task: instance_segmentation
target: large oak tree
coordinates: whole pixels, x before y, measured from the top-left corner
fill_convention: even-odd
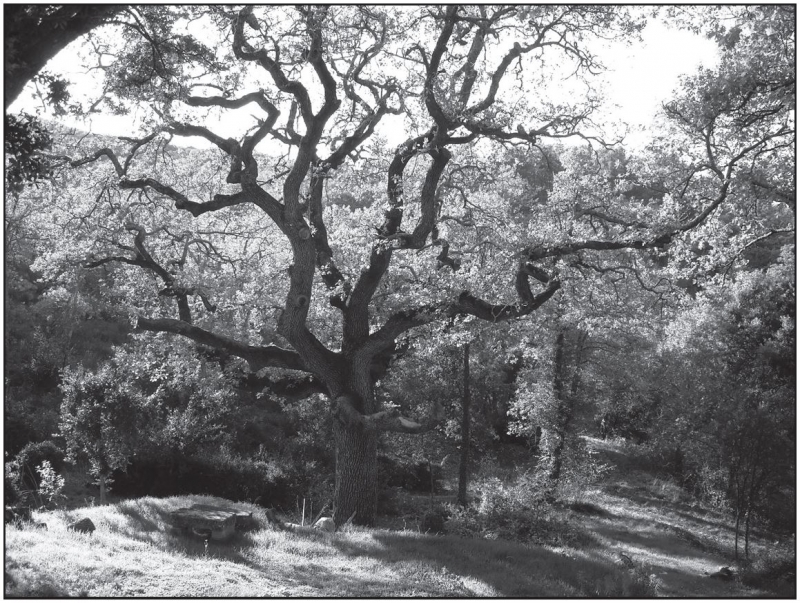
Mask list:
[[[419,326],[468,318],[497,322],[524,318],[553,297],[561,286],[558,269],[566,259],[608,257],[665,248],[703,225],[740,184],[739,165],[752,166],[793,134],[783,105],[770,109],[775,84],[739,79],[741,100],[723,107],[688,95],[669,110],[704,154],[698,163],[680,156],[665,164],[680,168],[664,177],[675,193],[669,202],[685,212],[649,211],[636,220],[629,190],[609,191],[600,209],[574,206],[575,229],[552,229],[563,208],[542,206],[528,212],[525,221],[514,221],[504,186],[495,158],[499,146],[520,145],[546,156],[545,141],[576,137],[604,146],[592,117],[598,105],[589,82],[601,66],[592,51],[591,39],[635,36],[641,25],[624,8],[595,6],[450,6],[440,7],[199,7],[185,19],[174,21],[157,41],[118,35],[128,51],[98,46],[109,106],[118,113],[137,109],[147,133],[66,161],[76,168],[103,161],[114,170],[97,198],[102,204],[108,188],[140,199],[140,211],[116,212],[116,254],[93,246],[87,267],[122,265],[139,269],[161,282],[161,299],[173,299],[171,314],[138,315],[138,330],[179,335],[249,362],[252,371],[272,367],[307,372],[329,398],[336,442],[335,520],[371,524],[376,514],[376,447],[381,431],[423,432],[437,422],[436,404],[426,418],[406,418],[397,407],[381,408],[374,387],[401,335]],[[284,295],[274,324],[253,324],[251,329],[219,330],[209,317],[217,308],[214,286],[191,286],[179,273],[189,270],[190,247],[222,256],[207,238],[186,236],[165,217],[148,228],[141,213],[154,199],[171,202],[175,225],[220,215],[214,237],[225,233],[226,216],[247,207],[267,218],[286,253],[270,284]],[[348,187],[351,199],[368,189],[378,167],[383,185],[381,215],[371,226],[365,254],[352,253],[341,246],[343,213],[326,206],[329,191]],[[225,183],[204,188],[156,167],[168,139],[199,136],[217,149]],[[564,101],[565,78],[578,78],[589,92],[575,102]],[[387,294],[404,270],[413,274],[415,286]],[[400,128],[409,135],[405,142],[388,149],[384,137]],[[225,114],[246,115],[249,129],[237,133]],[[427,295],[424,283],[436,290],[436,280],[463,286]],[[742,128],[734,121],[757,102],[761,103]],[[184,253],[168,262],[163,239]],[[713,89],[717,81],[692,85],[690,92]],[[270,343],[262,335],[273,327],[276,333]],[[324,300],[327,322],[317,320]],[[712,112],[691,111],[706,104]]]

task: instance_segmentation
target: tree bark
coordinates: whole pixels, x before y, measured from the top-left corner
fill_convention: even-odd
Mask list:
[[[556,429],[558,440],[553,453],[553,462],[550,475],[551,481],[555,484],[560,478],[564,450],[570,427],[575,411],[575,404],[580,383],[581,367],[583,360],[583,349],[587,336],[585,332],[579,332],[575,345],[575,365],[568,393],[564,389],[563,377],[567,369],[567,363],[565,357],[565,349],[564,336],[566,329],[562,328],[559,332],[556,342],[556,362],[554,382],[554,389],[558,406],[558,418],[559,424]]]
[[[104,473],[100,473],[98,480],[99,481],[100,497],[100,504],[103,505],[106,503],[106,477]]]
[[[338,528],[352,518],[353,524],[369,526],[374,525],[377,513],[377,446],[379,423],[364,420],[368,416],[374,415],[378,409],[374,395],[374,387],[370,375],[370,363],[368,358],[356,356],[348,359],[346,384],[348,405],[340,404],[334,416],[335,460],[334,522]]]
[[[470,404],[471,402],[469,362],[470,354],[470,344],[466,343],[464,347],[463,386],[462,412],[461,435],[461,449],[459,470],[458,501],[460,505],[465,507],[467,504],[467,488],[470,435]]]
[[[334,427],[336,450],[335,488],[334,499],[334,522],[339,528],[352,517],[355,524],[370,526],[374,525],[377,511],[377,432],[362,425],[353,425],[337,421]]]

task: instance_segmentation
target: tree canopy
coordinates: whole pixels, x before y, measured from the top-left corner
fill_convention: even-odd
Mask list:
[[[573,308],[610,307],[626,288],[639,287],[656,296],[666,294],[665,279],[697,289],[729,276],[756,248],[774,255],[793,237],[794,185],[790,158],[794,143],[794,14],[784,6],[731,8],[732,22],[709,8],[701,27],[716,37],[723,51],[719,67],[686,78],[676,98],[665,105],[662,133],[643,153],[625,153],[594,119],[599,103],[591,77],[603,68],[593,49],[593,40],[636,37],[646,22],[639,11],[620,6],[388,6],[236,7],[226,6],[140,7],[126,16],[149,13],[149,26],[112,25],[93,33],[92,52],[105,76],[102,97],[92,108],[135,117],[141,130],[86,151],[80,144],[66,145],[47,157],[65,167],[51,187],[20,202],[49,216],[39,227],[54,244],[35,266],[52,279],[87,269],[100,270],[110,278],[107,294],[128,307],[137,331],[176,334],[246,362],[250,371],[301,370],[329,398],[337,449],[336,519],[372,523],[375,512],[375,453],[378,434],[385,431],[420,433],[442,419],[439,407],[411,418],[403,404],[383,407],[374,389],[406,332],[428,325],[445,330],[477,320],[492,324],[526,318],[555,297],[572,299]],[[559,78],[580,81],[586,94],[566,98],[557,91]],[[214,152],[175,147],[173,140],[202,138]],[[402,130],[405,142],[389,145],[388,135]]]

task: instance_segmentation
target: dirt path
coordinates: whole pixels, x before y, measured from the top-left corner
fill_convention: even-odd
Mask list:
[[[725,581],[708,577],[721,568],[733,565],[733,530],[723,517],[690,503],[690,499],[673,484],[659,480],[638,468],[636,462],[620,444],[585,436],[589,449],[594,451],[600,461],[612,466],[602,485],[588,493],[585,499],[587,512],[581,513],[579,520],[597,543],[599,550],[615,552],[621,563],[643,565],[648,574],[655,575],[659,583],[658,595],[669,597],[757,597],[769,594],[747,588],[735,580]]]

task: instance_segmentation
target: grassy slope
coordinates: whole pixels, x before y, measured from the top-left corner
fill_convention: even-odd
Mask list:
[[[616,441],[607,441],[586,437],[588,448],[613,467],[613,472],[603,482],[585,493],[584,498],[605,512],[603,517],[591,516],[575,517],[573,521],[581,524],[594,543],[588,550],[612,550],[625,554],[635,562],[644,565],[656,578],[659,584],[658,595],[670,597],[794,597],[795,584],[779,580],[759,588],[745,586],[739,581],[723,582],[707,577],[724,566],[738,567],[734,560],[734,531],[729,518],[720,513],[705,508],[675,484],[656,478],[639,463],[632,446]],[[751,555],[756,559],[776,547],[767,535],[755,531],[751,537]],[[740,556],[743,545],[740,541]]]
[[[331,534],[308,530],[289,532],[270,527],[259,508],[243,503],[226,503],[253,512],[261,527],[224,544],[212,542],[206,559],[202,541],[173,533],[165,520],[169,511],[196,502],[227,502],[210,497],[190,496],[162,499],[146,498],[62,511],[35,513],[35,520],[47,522],[48,530],[6,526],[6,596],[177,597],[478,597],[633,597],[653,595],[645,587],[653,575],[659,596],[718,597],[794,597],[794,584],[783,582],[770,590],[748,588],[737,582],[720,582],[707,576],[723,566],[732,565],[732,528],[724,518],[694,505],[675,486],[658,480],[636,466],[635,454],[612,442],[589,439],[600,458],[617,470],[583,496],[587,507],[594,512],[564,510],[564,519],[582,535],[579,542],[558,547],[528,546],[504,541],[423,535],[413,531],[351,529]],[[68,522],[87,516],[98,526],[93,536],[66,531]],[[757,552],[773,544],[757,536],[752,545]],[[633,560],[634,569],[626,567],[627,558]]]
[[[622,596],[633,593],[629,573],[611,558],[590,560],[560,551],[505,542],[429,536],[413,532],[356,529],[332,534],[310,531],[288,532],[266,527],[247,534],[239,534],[228,544],[211,543],[209,558],[203,558],[203,542],[171,533],[164,519],[169,511],[192,502],[223,502],[209,497],[192,496],[163,499],[144,498],[106,506],[37,514],[37,519],[48,523],[48,529],[6,527],[6,596],[79,596],[102,597],[133,596],[173,597],[232,596],[252,597],[273,596],[312,597],[358,596],[371,597],[412,596],[440,597],[503,596]],[[88,515],[98,528],[91,536],[66,531],[69,520]],[[240,507],[260,512],[242,503]]]

